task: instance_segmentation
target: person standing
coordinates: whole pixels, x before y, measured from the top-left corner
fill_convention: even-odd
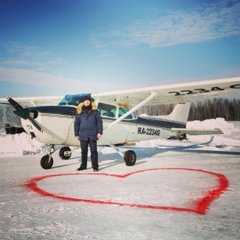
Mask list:
[[[87,169],[88,146],[90,146],[91,155],[91,159],[93,171],[99,171],[98,157],[97,144],[97,140],[102,137],[103,128],[102,119],[97,109],[95,104],[89,97],[85,97],[82,103],[79,104],[77,108],[77,113],[75,117],[74,127],[75,137],[80,141],[80,145],[82,152],[82,162],[80,166],[77,170],[79,171]]]

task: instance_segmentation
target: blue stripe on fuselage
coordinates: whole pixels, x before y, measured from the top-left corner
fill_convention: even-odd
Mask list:
[[[132,125],[147,126],[170,129],[173,128],[186,128],[186,124],[170,121],[168,121],[164,119],[153,119],[138,117],[139,118],[128,120],[130,119],[126,120],[123,119],[120,123],[123,123]],[[102,119],[107,121],[112,122],[116,120],[115,118],[102,117]]]
[[[135,120],[129,121],[130,122],[139,125],[151,126],[163,128],[186,128],[186,124],[170,121],[165,120],[161,119],[157,120],[158,119],[151,119],[139,117]]]

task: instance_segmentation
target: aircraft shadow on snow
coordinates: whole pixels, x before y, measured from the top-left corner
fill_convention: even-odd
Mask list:
[[[185,152],[194,153],[201,154],[199,153],[208,154],[233,155],[240,155],[240,151],[235,151],[213,150],[209,150],[201,149],[205,146],[208,146],[212,139],[208,142],[203,144],[194,144],[187,146],[173,146],[157,145],[154,147],[119,147],[120,150],[124,150],[131,149],[135,151],[137,156],[137,160],[135,165],[143,164],[148,161],[146,160],[158,154],[169,152]],[[99,156],[99,160],[100,164],[103,161],[109,160],[110,161],[103,164],[101,164],[100,169],[102,170],[116,165],[123,164],[123,160],[121,156],[116,152],[106,153],[101,153],[104,148],[100,148],[98,152]],[[67,166],[80,164],[80,161],[81,157],[79,156],[71,158],[71,161],[75,159],[80,160],[77,162],[71,163],[59,165],[60,166],[55,166],[52,168],[58,168]],[[220,149],[225,147],[224,146],[216,146],[216,149]],[[90,165],[92,164],[89,162],[89,166]],[[88,162],[89,160],[90,161],[90,156],[89,158]],[[146,159],[145,161],[143,160]]]

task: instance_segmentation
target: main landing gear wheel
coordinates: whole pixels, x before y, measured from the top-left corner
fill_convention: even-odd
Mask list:
[[[135,152],[131,150],[129,150],[125,152],[124,156],[124,160],[127,166],[131,166],[135,165],[136,159],[137,159],[136,156]]]
[[[40,163],[41,167],[44,169],[50,169],[53,165],[53,160],[52,156],[47,154],[48,155],[44,155],[41,160]]]
[[[71,149],[68,147],[62,147],[59,152],[59,155],[61,159],[66,160],[70,159],[71,155]]]

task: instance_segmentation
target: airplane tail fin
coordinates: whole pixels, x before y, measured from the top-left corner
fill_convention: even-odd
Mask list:
[[[172,112],[168,115],[164,116],[161,116],[161,118],[166,119],[171,121],[175,121],[180,122],[186,124],[187,120],[188,120],[191,104],[191,102],[179,102],[175,107]]]

